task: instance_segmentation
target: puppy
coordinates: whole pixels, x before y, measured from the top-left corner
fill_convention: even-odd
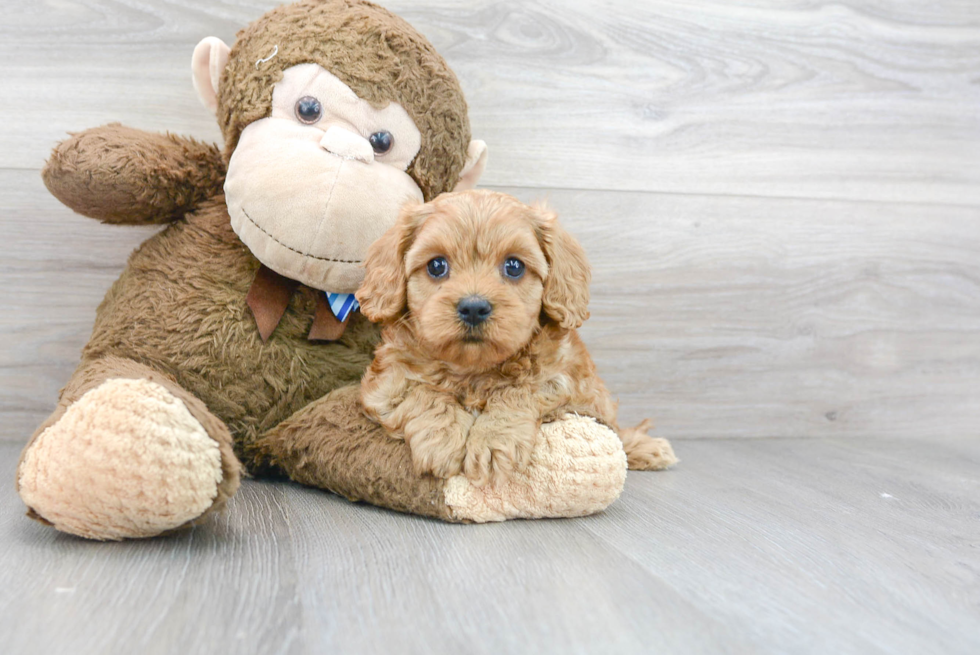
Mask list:
[[[366,277],[356,295],[365,316],[383,325],[382,341],[361,384],[365,412],[397,438],[407,440],[417,472],[447,478],[462,471],[477,485],[500,481],[527,465],[540,425],[570,412],[593,417],[620,434],[631,469],[664,469],[677,461],[668,442],[646,436],[647,420],[636,428],[618,429],[615,406],[576,330],[588,316],[590,270],[582,246],[559,226],[553,212],[528,206],[505,194],[482,190],[445,194],[426,204],[405,207],[395,226],[370,247],[365,261]]]

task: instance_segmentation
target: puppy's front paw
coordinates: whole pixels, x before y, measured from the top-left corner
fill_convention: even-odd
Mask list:
[[[408,439],[412,455],[414,470],[420,475],[430,474],[439,478],[448,478],[458,474],[462,471],[467,433],[466,425],[455,424],[445,427],[432,427],[427,430],[420,430],[411,435]]]
[[[465,455],[463,470],[467,478],[476,486],[483,486],[491,482],[502,482],[509,478],[512,474],[523,470],[528,464],[537,432],[537,426],[533,423],[516,425],[500,423],[485,419],[476,421],[465,444]]]

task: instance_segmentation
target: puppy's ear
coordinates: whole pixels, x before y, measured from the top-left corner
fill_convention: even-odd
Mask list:
[[[407,282],[404,261],[404,256],[414,239],[423,222],[432,212],[432,206],[412,203],[404,206],[394,226],[371,245],[365,259],[365,278],[355,295],[360,305],[361,312],[372,322],[384,322],[394,320],[406,307],[406,286]]]
[[[542,300],[543,308],[547,316],[565,329],[576,329],[588,318],[589,288],[591,272],[584,250],[577,240],[558,224],[557,215],[546,207],[538,205],[532,208],[538,237],[549,266],[549,272],[545,280]]]

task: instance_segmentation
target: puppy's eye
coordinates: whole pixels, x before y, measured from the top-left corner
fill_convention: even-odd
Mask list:
[[[515,280],[519,279],[524,275],[525,269],[525,264],[517,258],[511,257],[506,260],[503,267],[504,275],[508,278]]]
[[[394,137],[389,131],[380,131],[370,134],[369,141],[376,154],[383,154],[389,151],[393,145]]]
[[[448,275],[449,267],[447,260],[443,257],[436,257],[429,261],[427,265],[427,272],[432,278],[439,279]]]
[[[295,106],[295,113],[298,120],[303,123],[308,124],[316,123],[322,116],[322,106],[318,99],[311,96],[305,96],[298,100]]]

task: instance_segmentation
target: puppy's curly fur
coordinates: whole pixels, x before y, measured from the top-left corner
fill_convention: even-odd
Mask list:
[[[540,425],[570,412],[593,417],[620,434],[631,469],[664,469],[677,461],[668,441],[647,436],[648,421],[622,431],[616,424],[616,408],[576,330],[588,316],[590,270],[582,246],[558,225],[555,214],[543,208],[527,206],[504,194],[487,191],[468,191],[442,195],[431,203],[405,207],[396,225],[370,248],[365,262],[366,276],[357,296],[366,317],[383,325],[382,341],[362,382],[362,399],[366,412],[396,437],[408,441],[417,471],[448,478],[462,471],[477,485],[504,479],[527,464]],[[461,301],[476,298],[488,315],[467,322]]]

